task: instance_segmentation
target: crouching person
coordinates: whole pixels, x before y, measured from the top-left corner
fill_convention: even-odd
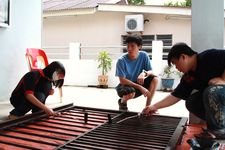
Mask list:
[[[184,73],[183,77],[178,85],[172,93],[160,101],[153,105],[146,107],[143,111],[144,114],[150,115],[155,112],[159,109],[167,107],[173,105],[182,99],[185,100],[186,108],[192,113],[202,119],[206,121],[208,130],[219,138],[225,138],[225,50],[217,49],[211,49],[198,53],[191,49],[187,44],[183,43],[176,43],[171,49],[168,56],[168,65],[174,64],[178,70]]]
[[[156,89],[158,81],[157,76],[153,75],[149,56],[146,52],[140,50],[142,46],[142,41],[141,37],[137,36],[128,36],[126,40],[127,46],[127,50],[128,52],[126,53],[118,59],[116,67],[116,75],[119,79],[120,83],[116,88],[118,94],[120,98],[118,102],[119,106],[119,110],[123,111],[127,111],[128,110],[127,105],[127,101],[133,98],[135,98],[143,94],[146,98],[146,106],[149,106],[150,104]]]
[[[55,61],[50,64],[43,69],[32,71],[25,74],[20,81],[14,90],[11,95],[10,101],[14,108],[10,113],[9,117],[7,118],[12,119],[14,119],[20,116],[24,115],[32,109],[32,113],[42,110],[49,116],[57,114],[53,111],[53,110],[44,105],[47,98],[49,95],[53,95],[54,91],[52,88],[52,85],[56,87],[62,87],[63,83],[64,83],[65,69],[63,65],[59,62]]]

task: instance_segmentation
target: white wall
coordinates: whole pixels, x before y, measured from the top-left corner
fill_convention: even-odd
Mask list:
[[[114,45],[121,46],[121,35],[125,35],[127,34],[124,29],[125,15],[128,15],[128,13],[114,12],[98,12],[93,14],[73,16],[67,17],[62,17],[44,18],[43,23],[43,47],[54,46],[67,46],[71,42],[78,42],[82,45],[89,46],[98,45],[103,46]],[[165,15],[153,14],[144,14],[144,18],[150,20],[150,22],[146,22],[144,28],[145,28],[143,33],[144,35],[159,34],[173,34],[173,43],[182,41],[190,44],[191,38],[191,19],[187,20],[183,20],[171,19],[167,20]],[[86,53],[95,53],[103,49],[100,48],[83,48],[82,51]],[[115,49],[106,48],[110,52],[117,53],[121,53],[121,48],[113,48]]]
[[[78,42],[82,45],[90,46],[97,45],[101,46],[116,45],[118,46],[121,45],[121,35],[127,34],[124,29],[124,17],[129,13],[109,12],[98,12],[94,14],[74,16],[72,17],[65,17],[45,18],[43,21],[43,48],[50,46],[69,46],[69,42]],[[151,20],[145,24],[144,35],[151,34],[173,34],[173,43],[179,42],[181,41],[190,44],[191,30],[191,19],[186,20],[172,19],[166,19],[166,15],[152,14],[144,14],[144,18]],[[97,77],[99,73],[99,70],[97,70],[97,65],[96,58],[88,60],[73,61],[71,60],[61,60],[64,64],[67,70],[65,84],[70,85],[80,85],[78,86],[96,85],[98,84]],[[118,80],[115,76],[115,64],[118,56],[111,56],[114,60],[112,69],[109,73],[109,86],[112,87],[116,86],[118,84]],[[100,48],[83,48],[81,49],[87,53],[96,53],[101,50],[107,50],[112,53],[118,53],[122,54],[121,48],[106,49]],[[61,52],[63,49],[56,49]],[[167,61],[163,61],[164,66]]]
[[[27,63],[25,57],[25,51],[27,47],[41,47],[41,38],[42,18],[42,14],[41,5],[42,1],[36,0],[11,0],[11,16],[10,14],[11,20],[10,27],[6,28],[0,28],[0,53],[1,51],[0,60],[1,71],[0,78],[0,100],[7,100],[10,96],[12,91],[15,87],[24,73],[28,71]]]
[[[192,3],[193,4],[192,9],[192,30],[191,47],[197,51],[200,52],[210,48],[224,48],[224,0],[210,1],[212,0],[193,0]]]

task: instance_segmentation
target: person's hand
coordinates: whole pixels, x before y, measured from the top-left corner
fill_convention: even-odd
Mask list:
[[[153,105],[151,106],[147,106],[143,109],[142,114],[149,116],[154,114],[158,111],[157,110]]]
[[[144,87],[141,86],[140,89],[139,89],[144,96],[145,97],[147,97],[149,95],[149,91]]]
[[[53,95],[54,93],[54,89],[51,89],[49,93],[49,95]]]
[[[49,116],[54,116],[55,114],[55,113],[51,108],[45,107],[44,112]]]
[[[145,75],[146,74],[142,73],[138,76],[137,81],[137,83],[141,85],[145,84],[144,83]]]
[[[225,85],[225,80],[220,77],[217,77],[212,79],[207,83],[210,85]]]

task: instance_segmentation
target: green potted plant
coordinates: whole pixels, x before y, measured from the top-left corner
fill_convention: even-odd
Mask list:
[[[110,71],[112,67],[112,60],[109,55],[106,51],[101,51],[99,54],[98,59],[97,61],[99,62],[98,67],[98,69],[101,69],[101,75],[98,76],[99,86],[100,87],[108,87],[108,78],[107,74],[109,70]]]
[[[164,68],[163,73],[161,79],[162,86],[162,90],[165,91],[171,91],[173,86],[174,82],[176,76],[181,77],[182,75],[182,73],[177,70],[173,65],[169,66],[168,65]]]

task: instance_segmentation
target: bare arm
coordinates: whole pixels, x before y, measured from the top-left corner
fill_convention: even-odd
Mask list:
[[[168,107],[175,104],[182,99],[175,97],[174,96],[170,94],[171,95],[166,96],[165,98],[158,102],[153,105],[149,106],[146,106],[143,110],[142,112],[145,114],[149,115],[156,112],[157,110],[163,108]]]
[[[120,83],[120,84],[130,86],[140,90],[140,89],[142,86],[127,79],[122,77],[119,77]]]
[[[54,115],[54,112],[42,103],[32,94],[26,94],[26,99],[34,105],[42,110],[44,110],[46,114],[50,115]]]
[[[162,100],[154,104],[153,107],[157,108],[155,109],[159,109],[163,108],[168,107],[175,104],[179,101],[180,101],[180,98],[174,97],[174,96],[170,94],[171,95],[169,95]]]

